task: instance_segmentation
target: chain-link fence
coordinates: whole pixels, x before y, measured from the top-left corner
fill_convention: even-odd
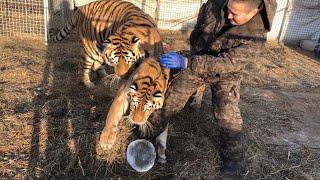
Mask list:
[[[293,43],[299,43],[301,39],[311,39],[315,41],[320,41],[320,0],[288,0],[288,5],[286,9],[286,13],[284,14],[283,25],[279,39],[281,41],[292,44]]]
[[[48,31],[50,27],[59,28],[63,26],[65,22],[69,19],[72,13],[69,12],[73,10],[74,6],[81,6],[93,1],[95,0],[0,0],[0,36],[24,36],[46,39]],[[128,0],[139,7],[144,11],[152,16],[156,21],[160,29],[175,30],[179,30],[193,27],[199,10],[201,6],[207,0]],[[50,19],[49,27],[47,25]]]
[[[48,30],[47,23],[50,17],[51,27],[57,28],[61,28],[66,21],[70,18],[72,10],[74,6],[81,6],[96,0],[0,0],[0,35],[11,36],[13,35],[35,37],[46,39],[46,33]],[[295,43],[302,39],[320,39],[320,13],[319,9],[320,5],[320,1],[290,0],[277,0],[278,7],[272,30],[268,35],[268,39],[284,41],[290,43]],[[127,0],[138,6],[144,11],[152,16],[156,21],[160,29],[171,30],[178,30],[192,28],[195,24],[197,15],[202,4],[208,0]]]
[[[156,21],[160,29],[179,30],[183,29],[192,28],[196,21],[197,15],[201,6],[206,0],[163,0],[148,1],[146,0],[129,0],[131,2],[139,7],[152,16]]]
[[[153,18],[154,18],[157,23],[159,29],[172,30],[178,30],[190,28],[194,26],[196,19],[197,15],[202,4],[208,0],[126,0],[134,4],[148,14]],[[63,0],[69,2],[70,6],[68,7],[73,7],[73,3],[76,6],[82,6],[96,0]],[[56,8],[59,0],[57,0],[53,6]],[[62,16],[63,21],[65,21],[64,18],[69,18],[65,16]],[[62,6],[59,7],[63,8]]]
[[[46,31],[44,13],[45,15],[44,6],[44,0],[0,0],[0,35],[9,36],[25,36],[39,38],[39,37],[44,38]]]

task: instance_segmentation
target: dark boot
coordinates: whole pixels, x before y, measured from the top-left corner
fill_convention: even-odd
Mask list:
[[[220,135],[220,154],[222,162],[221,170],[221,174],[224,176],[228,176],[233,177],[240,175],[240,169],[241,165],[244,161],[244,148],[243,144],[244,134],[240,131],[236,131],[224,128],[221,128]]]

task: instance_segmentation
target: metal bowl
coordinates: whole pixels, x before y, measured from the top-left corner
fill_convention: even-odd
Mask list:
[[[138,172],[145,172],[150,170],[154,165],[156,157],[156,153],[155,148],[152,143],[144,139],[139,139],[132,142],[128,145],[127,152],[127,160],[129,164],[132,168]]]

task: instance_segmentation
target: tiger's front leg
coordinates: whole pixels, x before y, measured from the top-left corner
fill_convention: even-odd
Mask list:
[[[80,70],[82,71],[80,71],[82,75],[82,82],[87,88],[91,89],[95,87],[94,83],[90,80],[90,72],[93,66],[94,62],[95,61],[88,56],[87,55],[83,55],[82,60],[80,64]]]
[[[82,49],[82,60],[80,63],[80,70],[82,77],[82,82],[87,88],[91,89],[95,88],[95,86],[93,82],[92,82],[90,78],[90,74],[92,70],[97,72],[100,77],[105,77],[107,74],[105,70],[104,62],[104,58],[99,55],[98,55],[91,51],[91,45],[90,47],[91,42],[89,42],[84,39],[83,38],[81,42],[83,46]]]
[[[109,126],[105,126],[105,127],[102,133],[101,132],[99,143],[102,148],[106,150],[111,149],[113,149],[112,148],[116,141],[118,132],[118,125],[115,123],[114,125],[107,127]]]
[[[124,115],[127,110],[129,104],[127,99],[126,94],[124,91],[124,86],[123,86],[119,89],[118,93],[111,106],[108,113],[105,126],[100,136],[99,142],[100,146],[104,149],[111,149],[115,143],[117,138],[118,130],[118,125],[119,121],[123,118]]]

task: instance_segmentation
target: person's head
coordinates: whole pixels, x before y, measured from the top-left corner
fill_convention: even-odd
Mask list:
[[[227,3],[228,9],[228,19],[229,19],[231,24],[234,25],[242,25],[246,23],[252,19],[260,10],[260,6],[262,5],[262,0],[229,0],[228,5]]]

